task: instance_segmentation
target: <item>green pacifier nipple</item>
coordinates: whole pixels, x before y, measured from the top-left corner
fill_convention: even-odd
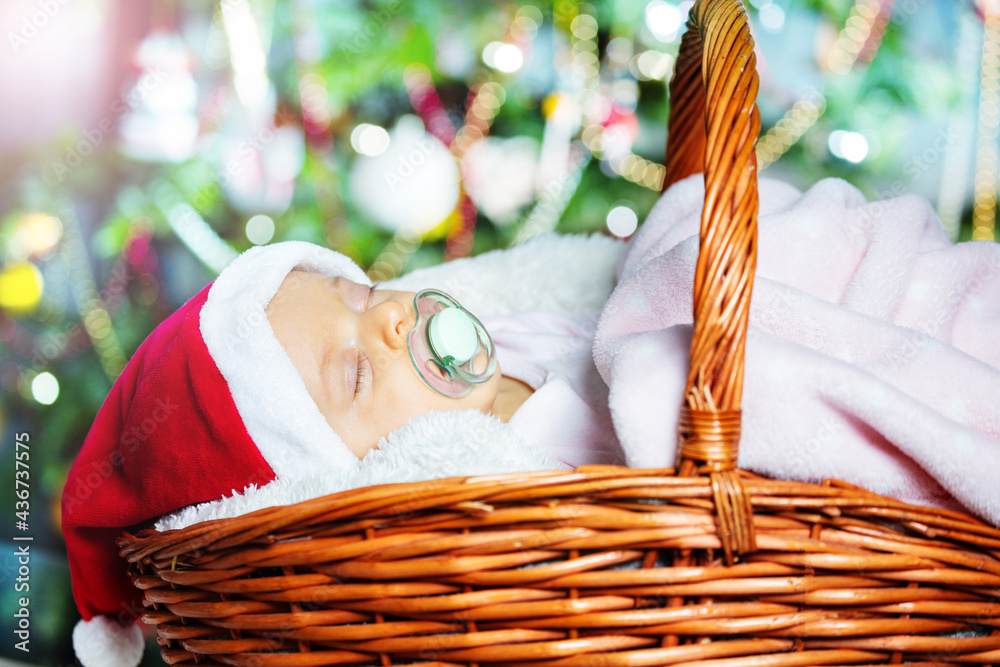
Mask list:
[[[471,359],[478,349],[478,337],[475,327],[467,314],[457,307],[447,307],[435,314],[431,319],[428,326],[428,336],[431,347],[442,363],[446,367],[452,364],[462,364]]]

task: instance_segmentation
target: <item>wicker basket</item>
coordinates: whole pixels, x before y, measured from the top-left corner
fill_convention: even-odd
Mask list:
[[[375,486],[168,532],[145,531],[121,538],[122,555],[128,559],[167,663],[278,666],[351,665],[739,665],[1000,664],[1000,531],[966,515],[908,505],[835,480],[814,484],[771,480],[735,469],[746,326],[756,250],[756,166],[753,145],[758,133],[755,57],[744,11],[737,0],[699,1],[692,10],[673,82],[666,183],[704,170],[706,196],[695,288],[695,325],[678,471],[610,467]]]

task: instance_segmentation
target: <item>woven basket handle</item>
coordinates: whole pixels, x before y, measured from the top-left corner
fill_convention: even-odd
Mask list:
[[[696,474],[710,474],[722,545],[727,559],[756,549],[750,498],[736,469],[740,431],[745,342],[756,255],[758,197],[754,146],[761,126],[755,101],[758,89],[754,43],[743,6],[739,0],[698,0],[691,10],[670,87],[671,102],[664,188],[693,173],[704,172],[705,196],[700,235],[700,250],[694,282],[694,323],[685,401],[679,422],[679,475]]]

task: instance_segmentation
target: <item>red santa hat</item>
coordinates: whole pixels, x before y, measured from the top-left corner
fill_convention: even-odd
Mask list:
[[[69,474],[62,500],[62,519],[76,604],[82,616],[73,633],[74,650],[83,667],[135,667],[142,657],[143,639],[136,622],[143,610],[140,593],[132,584],[115,541],[123,531],[148,525],[157,517],[186,506],[222,498],[253,485],[262,486],[278,479],[304,475],[313,470],[350,471],[360,462],[326,422],[266,319],[265,309],[291,269],[300,269],[371,285],[365,273],[346,256],[309,243],[287,242],[252,248],[238,257],[218,278],[158,326],[140,346],[110,391]]]

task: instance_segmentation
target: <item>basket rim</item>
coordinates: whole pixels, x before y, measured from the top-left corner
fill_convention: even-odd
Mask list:
[[[152,527],[125,533],[118,539],[121,556],[134,563],[157,552],[173,556],[194,551],[217,551],[241,543],[256,541],[292,526],[372,515],[378,511],[396,515],[445,506],[472,513],[493,511],[491,503],[506,503],[527,499],[579,498],[587,491],[593,494],[642,497],[639,491],[660,488],[684,489],[686,498],[712,500],[711,479],[706,476],[677,476],[674,468],[635,469],[622,466],[588,465],[576,469],[439,478],[425,481],[387,483],[345,490],[295,503],[267,507],[235,517],[211,519],[180,528],[160,531]],[[917,521],[932,530],[966,531],[982,537],[1000,539],[1000,530],[979,518],[957,511],[915,504],[882,495],[840,480],[827,479],[820,483],[773,479],[740,468],[737,472],[750,495],[753,506],[772,509],[779,499],[793,509],[835,505],[866,509],[881,519]]]

